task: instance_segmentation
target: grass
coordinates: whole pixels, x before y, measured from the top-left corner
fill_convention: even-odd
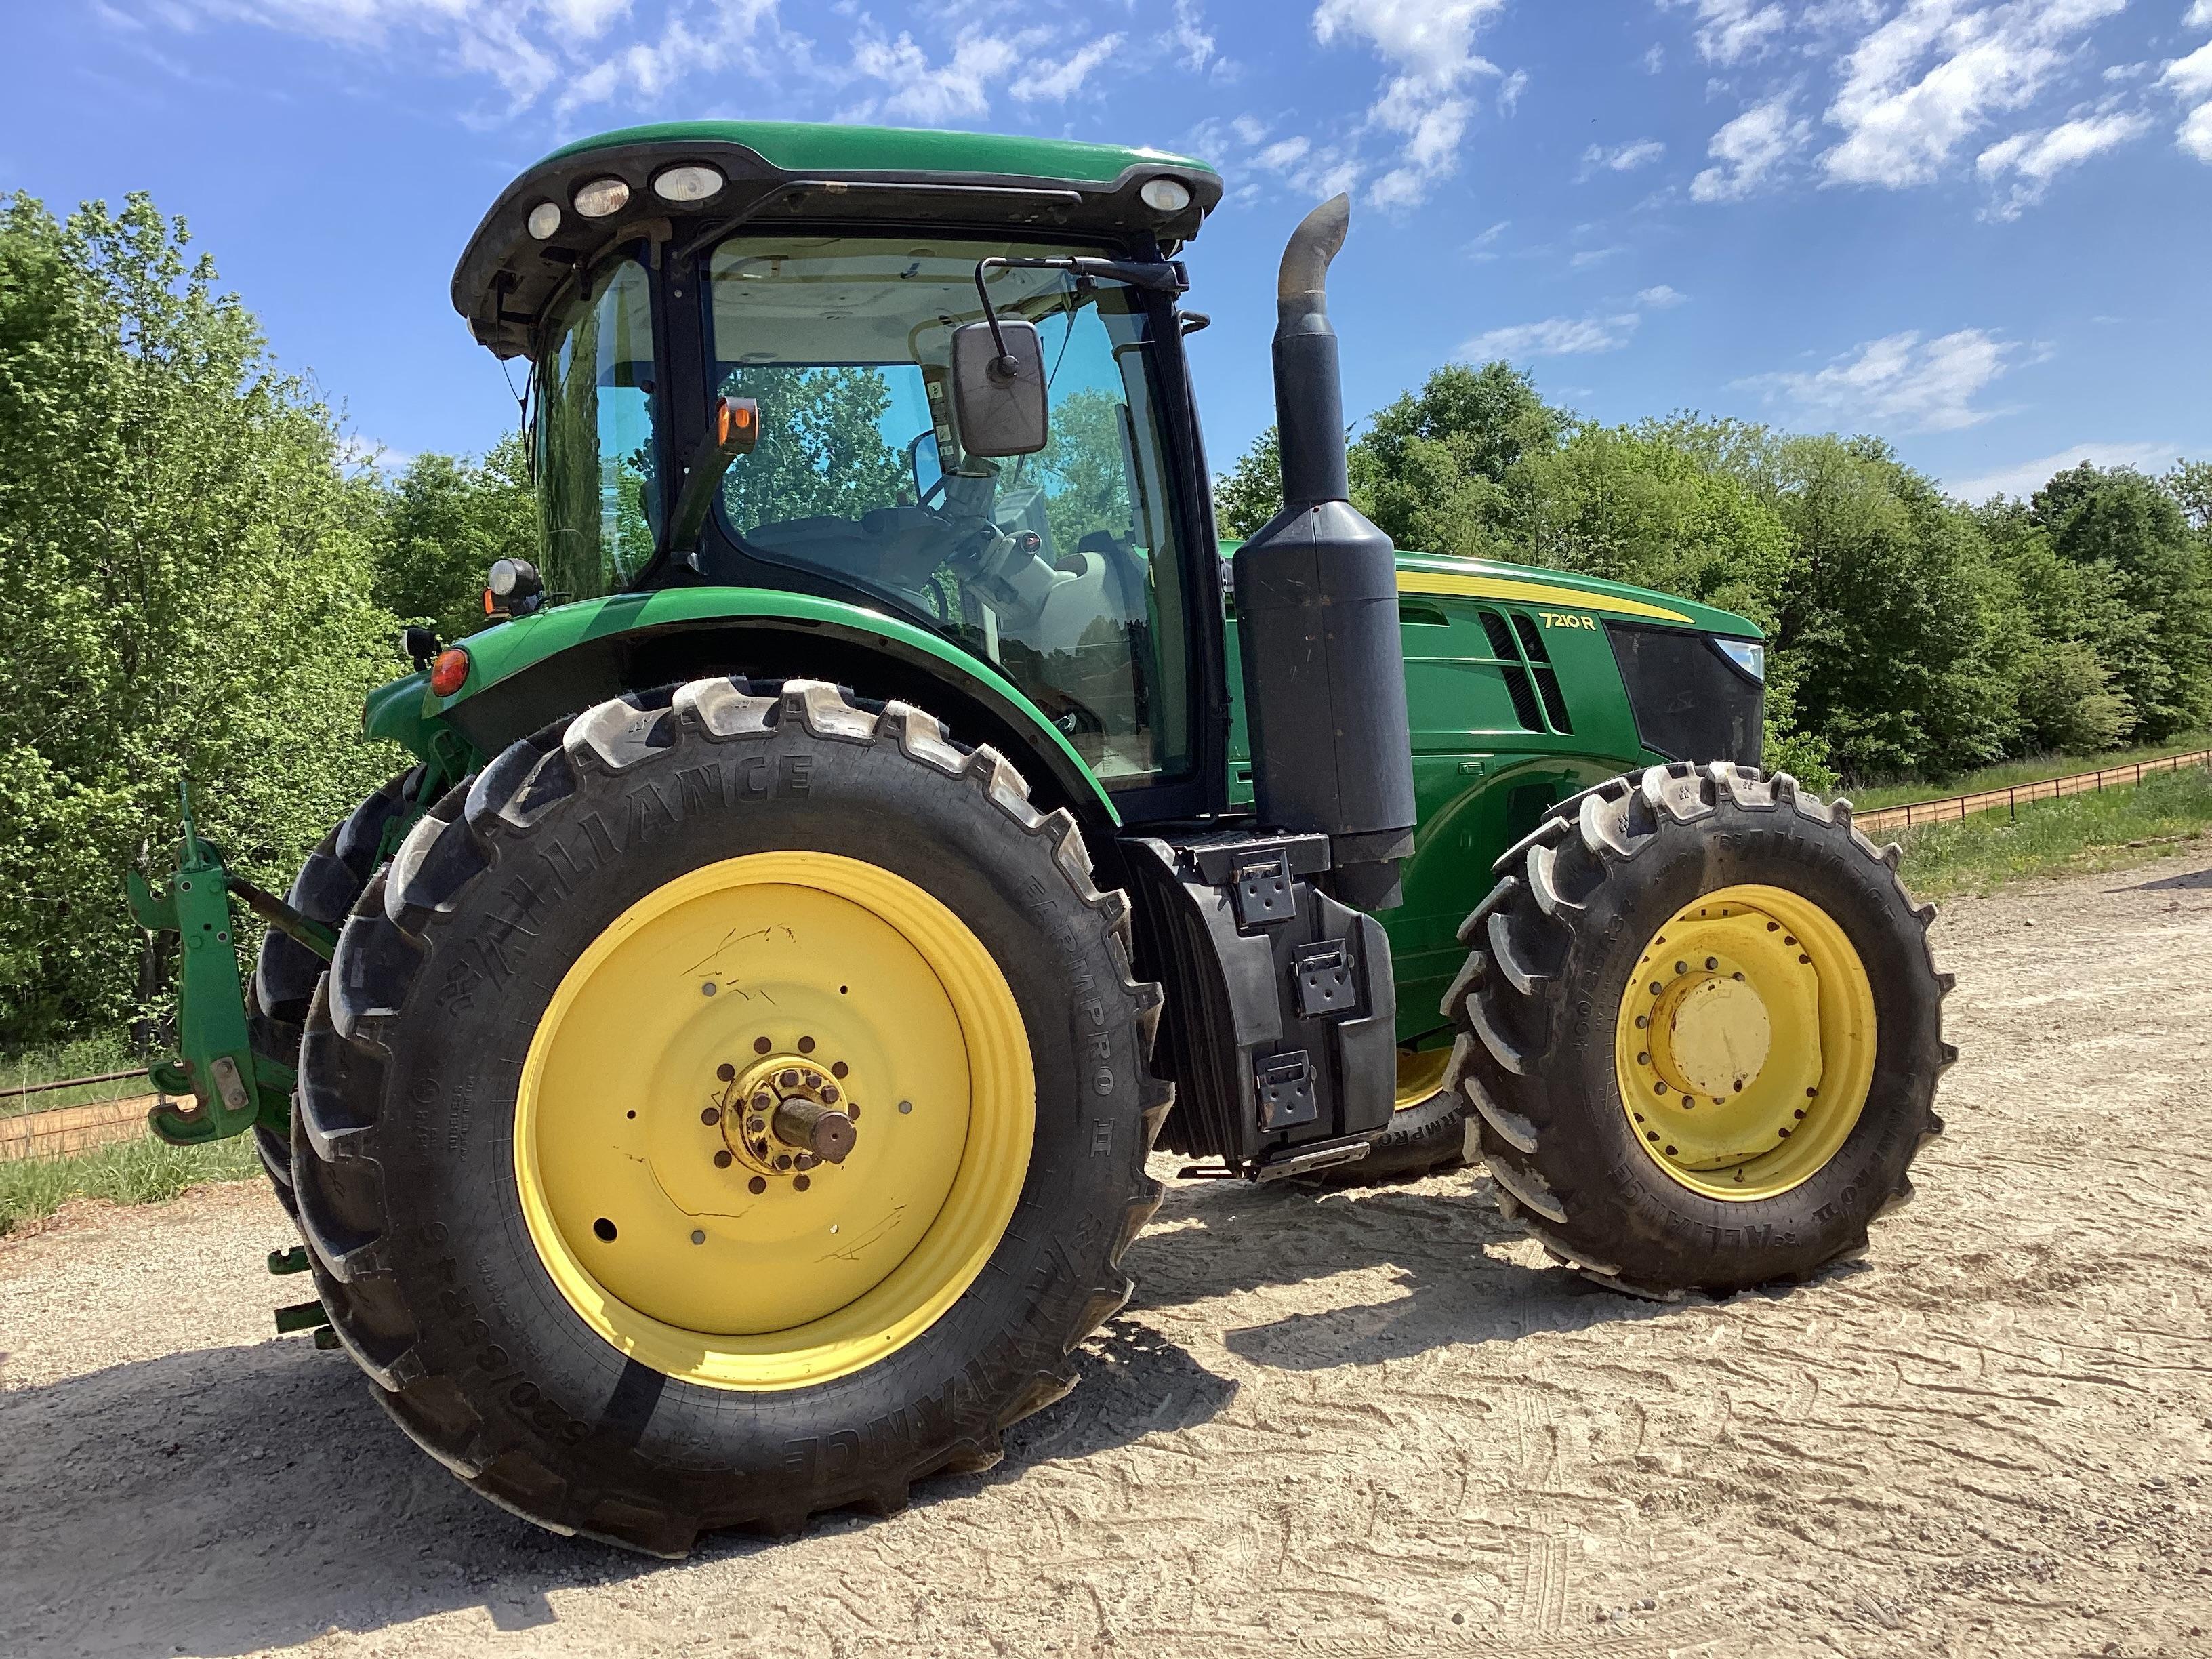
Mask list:
[[[129,1069],[134,1074],[118,1081],[27,1095],[0,1096],[0,1116],[149,1094],[153,1089],[143,1074],[145,1058],[133,1054],[124,1035],[100,1034],[0,1056],[0,1088],[15,1088],[54,1079],[97,1075]]]
[[[1859,810],[1868,811],[1896,805],[2013,787],[2212,748],[2212,732],[2179,733],[2166,743],[2088,756],[2054,754],[2031,757],[1946,778],[1904,781],[1838,790]]]
[[[2137,786],[2022,805],[2014,823],[2002,811],[1978,814],[1967,819],[1915,828],[1899,837],[1905,849],[1900,874],[1916,895],[1931,898],[1964,892],[1986,893],[2011,881],[2094,871],[2130,868],[2206,845],[2212,834],[2212,773],[2194,768],[2148,776]]]
[[[243,1135],[198,1148],[173,1148],[149,1135],[108,1146],[61,1157],[0,1162],[0,1237],[52,1213],[64,1203],[77,1198],[103,1199],[120,1205],[165,1202],[202,1183],[248,1179],[260,1175],[261,1168],[252,1136]]]

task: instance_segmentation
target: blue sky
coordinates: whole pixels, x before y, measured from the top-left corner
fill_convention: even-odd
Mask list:
[[[513,173],[566,139],[638,120],[714,115],[985,128],[1195,150],[1223,168],[1231,195],[1192,250],[1198,307],[1217,319],[1193,344],[1214,461],[1223,466],[1271,417],[1266,352],[1279,241],[1307,204],[1344,187],[1358,205],[1333,288],[1352,411],[1371,410],[1445,360],[1504,355],[1534,370],[1547,396],[1608,422],[1688,407],[1810,428],[1878,431],[1954,489],[2026,489],[2075,456],[2161,467],[2176,455],[2212,456],[2212,342],[2205,298],[2212,244],[2212,0],[111,0],[34,8],[16,0],[0,131],[0,189],[26,189],[57,207],[144,188],[179,214],[258,313],[283,362],[312,373],[363,443],[393,455],[483,448],[514,418],[501,368],[472,344],[446,300],[451,266],[481,212]]]

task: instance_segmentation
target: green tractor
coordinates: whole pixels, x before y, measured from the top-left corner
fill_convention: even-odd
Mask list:
[[[1336,352],[1322,290],[1349,214],[1340,197],[1306,217],[1283,256],[1274,352],[1285,507],[1248,543],[1219,543],[1187,362],[1184,249],[1223,191],[1205,165],[1150,151],[954,133],[709,122],[627,130],[556,152],[501,194],[463,254],[452,298],[483,345],[528,363],[543,556],[490,571],[483,630],[451,645],[410,629],[416,670],[370,696],[365,729],[417,758],[330,835],[281,900],[233,876],[188,826],[177,872],[132,895],[143,925],[183,933],[180,1045],[155,1128],[185,1143],[251,1131],[305,1243],[270,1266],[312,1273],[316,1297],[278,1316],[351,1354],[398,1425],[483,1496],[544,1526],[672,1557],[721,1526],[788,1532],[830,1507],[898,1508],[921,1478],[994,1463],[1007,1426],[1071,1389],[1076,1346],[1131,1295],[1122,1256],[1157,1204],[1156,1146],[1251,1182],[1401,1179],[1480,1160],[1503,1208],[1559,1261],[1620,1291],[1663,1299],[1802,1278],[1864,1249],[1869,1222],[1901,1200],[1948,1061],[1928,922],[1842,804],[1759,770],[1764,647],[1740,617],[1571,574],[1400,553],[1349,504]],[[231,942],[249,909],[270,927],[243,987]]]

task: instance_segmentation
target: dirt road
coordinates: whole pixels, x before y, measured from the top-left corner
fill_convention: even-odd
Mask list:
[[[1504,1229],[1477,1175],[1339,1197],[1180,1182],[1133,1254],[1140,1299],[1088,1349],[1082,1388],[1018,1430],[998,1470],[933,1484],[898,1518],[833,1520],[791,1543],[711,1540],[686,1564],[659,1565],[539,1534],[475,1500],[388,1425],[344,1358],[268,1336],[268,1309],[297,1292],[259,1271],[260,1253],[289,1239],[276,1206],[255,1188],[218,1188],[166,1208],[106,1213],[0,1250],[0,1654],[384,1655],[2212,1655],[2212,860],[1953,906],[1939,931],[1962,1059],[1940,1100],[1952,1130],[1922,1158],[1919,1201],[1879,1228],[1871,1260],[1799,1290],[1661,1309],[1574,1281]]]

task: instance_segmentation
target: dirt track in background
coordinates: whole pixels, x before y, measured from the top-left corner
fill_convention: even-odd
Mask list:
[[[1917,1167],[1921,1200],[1879,1226],[1871,1259],[1806,1288],[1661,1309],[1583,1286],[1504,1228],[1477,1174],[1332,1198],[1180,1182],[1131,1255],[1139,1300],[1087,1347],[1077,1394],[1015,1430],[998,1470],[930,1484],[902,1516],[831,1520],[789,1543],[712,1538],[685,1564],[656,1564],[540,1534],[473,1498],[390,1425],[344,1357],[267,1335],[269,1309],[300,1292],[260,1271],[261,1254],[290,1238],[276,1204],[256,1188],[212,1188],[167,1208],[93,1213],[0,1249],[0,1653],[381,1655],[1336,1654],[1703,1655],[2212,1655],[2212,860],[2201,858],[1952,906],[1938,930],[1961,1059],[1939,1102],[1952,1127]]]

